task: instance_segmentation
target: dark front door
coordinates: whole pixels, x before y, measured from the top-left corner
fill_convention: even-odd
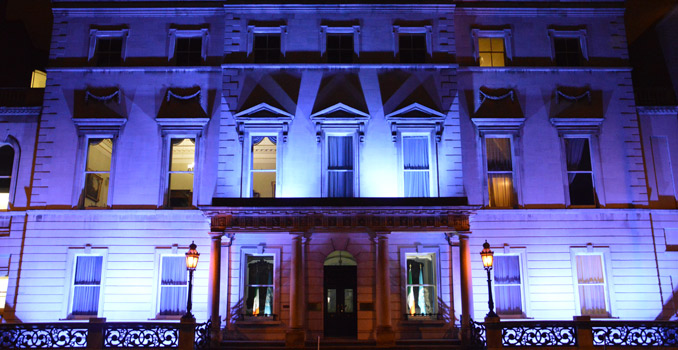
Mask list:
[[[357,296],[356,292],[357,266],[324,266],[324,333],[325,337],[357,337]]]

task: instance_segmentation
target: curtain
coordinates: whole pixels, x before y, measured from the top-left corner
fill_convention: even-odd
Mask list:
[[[494,257],[494,275],[497,309],[498,314],[522,314],[522,300],[519,256],[515,255],[509,255],[503,256],[499,255]]]
[[[430,196],[429,171],[428,137],[403,137],[403,155],[404,177],[405,197],[426,197]]]
[[[103,256],[78,256],[76,262],[76,269],[75,273],[72,310],[72,314],[77,315],[96,315],[98,311],[102,266]]]
[[[511,148],[511,143],[509,138],[486,138],[486,149],[487,165],[488,171],[512,171]]]
[[[579,282],[579,292],[581,311],[581,315],[607,315],[605,297],[603,268],[602,264],[601,255],[577,255],[576,257],[578,284]]]
[[[490,202],[490,206],[495,207],[513,207],[513,201],[512,165],[511,152],[511,142],[509,138],[486,138],[486,150],[488,177],[488,186]]]
[[[488,173],[488,186],[489,190],[490,206],[495,207],[513,207],[513,195],[512,174],[501,173],[497,174]]]
[[[328,197],[353,197],[353,144],[351,136],[328,136]]]
[[[567,171],[590,170],[590,161],[587,156],[586,158],[589,164],[587,165],[582,162],[585,149],[588,153],[588,140],[583,138],[565,138],[566,153]],[[577,173],[568,173],[568,181],[571,185]]]
[[[179,256],[167,256],[162,258],[161,285],[161,289],[159,311],[160,315],[173,314],[180,314],[185,311],[187,295],[187,274],[185,262],[185,257]]]
[[[258,145],[264,138],[268,138],[273,144],[277,144],[277,136],[252,136],[252,145]]]

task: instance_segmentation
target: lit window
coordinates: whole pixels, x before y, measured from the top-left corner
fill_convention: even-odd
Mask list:
[[[31,82],[31,88],[45,88],[46,84],[46,73],[42,71],[38,70],[34,70],[32,73]]]
[[[354,37],[353,33],[337,33],[335,34],[327,34],[326,44],[327,63],[353,63],[354,47]]]
[[[497,254],[494,258],[494,284],[496,303],[497,314],[502,315],[519,316],[524,313],[522,305],[522,289],[520,255],[501,255]]]
[[[582,58],[582,55],[580,43],[580,38],[568,37],[558,37],[553,38],[556,66],[580,66],[580,62]]]
[[[273,256],[260,256],[246,255],[246,259],[247,265],[246,269],[245,292],[245,303],[246,315],[255,316],[272,316],[273,312],[274,292],[274,286],[273,281],[274,269]]]
[[[565,145],[570,203],[572,205],[595,205],[595,200],[593,180],[589,143],[589,138],[564,138]]]
[[[514,207],[513,170],[512,165],[511,138],[493,138],[487,137],[485,147],[487,163],[487,176],[489,196],[489,203],[490,207]]]
[[[400,60],[401,63],[425,63],[427,54],[426,38],[426,34],[422,33],[417,33],[415,34],[400,34],[398,40]]]
[[[85,171],[85,179],[83,195],[83,201],[84,207],[106,207],[108,198],[110,179],[110,171],[113,147],[112,139],[108,138],[101,139],[88,139],[86,166]]]
[[[8,286],[8,276],[0,276],[0,315],[3,313],[6,301],[7,292]]]
[[[161,315],[180,315],[185,312],[187,303],[187,278],[186,261],[184,256],[162,256],[161,265],[160,288],[159,304],[158,313]]]
[[[195,160],[195,139],[189,138],[171,139],[169,175],[169,207],[188,207],[192,205],[193,201],[193,188]]]
[[[75,270],[73,280],[73,296],[71,306],[71,314],[75,316],[80,315],[98,315],[100,293],[102,270],[103,256],[89,256],[81,255],[76,257],[75,264]]]
[[[0,210],[8,209],[10,199],[10,195],[14,162],[14,155],[15,157],[14,149],[8,145],[0,147]]]
[[[417,253],[408,253],[406,256],[407,279],[406,290],[406,298],[407,314],[411,316],[429,316],[437,314],[437,288],[435,268],[435,253],[429,253],[421,254]]]
[[[280,34],[255,34],[253,46],[254,60],[257,63],[279,63],[281,59],[281,38]]]
[[[354,169],[353,136],[327,136],[328,167],[327,170],[328,192],[328,197],[353,197],[354,193]]]
[[[176,40],[175,52],[176,64],[179,66],[196,66],[202,64],[202,37],[177,37]]]
[[[403,168],[404,188],[404,197],[430,197],[430,177],[429,154],[429,141],[427,136],[402,136],[402,143]]]
[[[119,37],[101,37],[96,39],[96,58],[97,66],[120,66],[122,62],[122,54],[123,38]]]
[[[606,294],[607,296],[604,268],[601,254],[578,254],[576,257],[577,283],[581,315],[585,315],[603,317],[609,316]]]
[[[501,67],[505,66],[505,54],[504,37],[478,37],[478,48],[479,64],[480,66],[495,67]]]
[[[276,175],[277,153],[277,137],[269,136],[252,136],[252,148],[251,153],[252,155],[251,170],[252,197],[273,198],[276,196]]]

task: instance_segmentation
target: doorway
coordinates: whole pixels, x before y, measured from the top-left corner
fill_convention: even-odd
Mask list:
[[[326,258],[324,266],[324,333],[325,337],[332,337],[357,338],[357,265],[355,260],[351,254],[345,251],[334,251]]]

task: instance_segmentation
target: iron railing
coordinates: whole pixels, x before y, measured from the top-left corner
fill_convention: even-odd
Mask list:
[[[577,346],[576,335],[576,328],[573,322],[543,321],[537,322],[510,322],[502,323],[502,343],[504,347],[535,346]]]
[[[60,348],[83,348],[87,347],[87,340],[89,323],[63,323],[61,324],[4,324],[0,325],[0,349],[37,349]]]
[[[632,346],[655,347],[678,347],[678,322],[635,322],[613,321],[603,321],[601,322],[595,322],[592,328],[594,345],[599,346]]]

